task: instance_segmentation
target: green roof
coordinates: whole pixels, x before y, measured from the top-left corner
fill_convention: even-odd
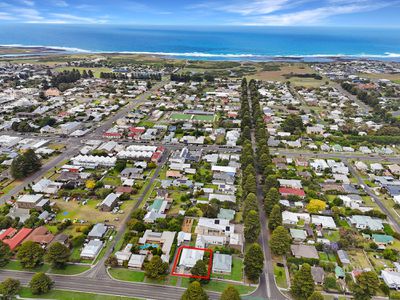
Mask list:
[[[306,239],[307,236],[306,235],[305,231],[301,229],[295,229],[291,228],[290,231],[291,236],[295,239]]]
[[[372,234],[372,239],[377,243],[382,243],[387,244],[393,242],[394,238],[392,236],[388,235],[376,234]]]
[[[345,272],[344,271],[340,266],[336,266],[335,269],[335,273],[337,277],[343,277],[345,276]]]
[[[218,215],[218,218],[223,219],[229,220],[233,220],[235,215],[235,211],[231,209],[227,209],[221,208]]]
[[[159,211],[161,207],[164,200],[162,199],[155,199],[153,203],[150,207],[150,210],[154,210]]]

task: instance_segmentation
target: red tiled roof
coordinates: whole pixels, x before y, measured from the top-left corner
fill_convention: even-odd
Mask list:
[[[37,243],[44,244],[48,244],[54,239],[54,235],[50,233],[46,227],[42,226],[40,226],[32,231],[30,235],[26,238],[26,241],[33,241]]]
[[[279,188],[279,193],[283,195],[293,195],[303,197],[305,196],[305,194],[304,190],[300,189],[290,188],[281,187],[283,188]]]
[[[9,245],[11,251],[21,244],[32,231],[32,229],[28,228],[22,228],[21,230],[10,239],[4,240],[3,242]]]
[[[122,134],[117,132],[106,132],[102,134],[104,135],[102,136],[119,136],[117,137],[122,136]]]
[[[140,133],[144,133],[146,130],[145,128],[137,127],[130,127],[129,130],[131,133],[138,133],[136,134]]]
[[[116,193],[130,193],[132,192],[132,188],[128,186],[120,186],[116,188]]]
[[[12,236],[16,233],[17,230],[16,229],[9,227],[11,228],[9,228],[5,230],[4,231],[4,232],[0,234],[0,240],[2,241],[6,238]]]
[[[161,152],[157,152],[153,153],[153,154],[151,158],[151,160],[157,160],[158,161],[162,154]]]

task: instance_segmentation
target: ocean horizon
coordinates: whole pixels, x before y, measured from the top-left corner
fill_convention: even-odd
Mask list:
[[[235,60],[266,61],[278,58],[296,59],[301,58],[305,61],[325,60],[323,58],[363,58],[400,61],[400,31],[395,28],[373,28],[318,27],[237,27],[231,26],[207,27],[147,26],[107,25],[24,24],[0,24],[0,45],[7,46],[45,47],[62,50],[68,53],[124,53],[157,55],[185,59],[208,60]]]

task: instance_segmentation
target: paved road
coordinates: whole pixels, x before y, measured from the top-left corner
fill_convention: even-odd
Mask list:
[[[364,190],[374,201],[387,216],[393,227],[394,227],[395,231],[400,232],[400,225],[398,221],[392,216],[392,214],[387,207],[383,204],[381,200],[365,182],[363,178],[361,177],[359,173],[348,160],[344,160],[349,169],[352,175],[358,180],[359,184],[364,186]]]
[[[20,192],[31,183],[43,177],[48,171],[52,169],[60,163],[65,160],[69,158],[75,154],[78,153],[81,146],[76,144],[71,146],[70,146],[62,153],[58,156],[52,159],[43,165],[41,169],[37,172],[24,179],[20,184],[16,186],[12,189],[6,194],[0,197],[0,205],[4,204],[5,202],[10,200],[11,196],[15,195]]]
[[[277,286],[275,281],[274,272],[274,268],[273,264],[272,257],[269,245],[269,239],[270,235],[267,226],[268,221],[265,213],[263,204],[264,200],[263,189],[261,182],[262,176],[257,165],[255,166],[256,172],[257,196],[259,211],[259,216],[261,228],[259,242],[263,250],[264,256],[264,261],[263,271],[260,277],[259,281],[259,285],[255,292],[251,294],[252,296],[259,297],[263,299],[280,300],[286,300],[287,298],[281,292]],[[254,154],[257,152],[256,143],[255,132],[253,128],[251,131],[251,141]],[[248,98],[249,104],[251,109],[252,102],[248,94]]]
[[[117,281],[109,279],[96,279],[85,277],[84,275],[78,276],[49,275],[55,283],[54,289],[59,289],[104,294],[132,297],[137,297],[145,299],[166,300],[179,300],[185,289],[177,287],[164,286],[148,284]],[[0,282],[7,278],[14,278],[20,281],[22,285],[27,285],[32,277],[33,273],[29,272],[24,272],[1,270],[0,273]],[[214,292],[207,292],[211,300],[215,300],[219,299],[219,294]]]
[[[112,245],[105,254],[92,269],[85,273],[85,276],[92,278],[102,279],[109,278],[109,276],[106,271],[105,263],[106,259],[110,256],[114,249],[116,244],[122,239],[127,227],[127,222],[128,222],[133,211],[140,207],[145,198],[146,194],[149,192],[152,187],[162,168],[168,160],[169,154],[169,150],[166,150],[163,156],[154,173],[150,179],[148,183],[143,192],[136,203],[131,209],[123,221],[122,225],[119,229],[112,242],[111,241]]]
[[[353,102],[358,104],[364,114],[368,114],[371,110],[371,107],[370,107],[360,100],[354,95],[343,89],[339,83],[335,82],[333,82],[334,87],[338,89],[340,93],[348,97]]]

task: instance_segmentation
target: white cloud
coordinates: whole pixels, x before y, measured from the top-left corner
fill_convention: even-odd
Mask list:
[[[49,14],[56,19],[56,21],[60,22],[69,23],[86,23],[97,24],[106,23],[108,22],[108,18],[106,17],[94,18],[78,16],[70,14],[60,13],[51,13],[53,14]]]
[[[255,1],[248,1],[245,3],[237,3],[226,5],[220,6],[215,9],[219,10],[232,13],[236,13],[242,15],[251,15],[255,14],[257,15],[264,14],[268,14],[280,10],[285,6],[289,4],[289,0],[259,0]]]
[[[15,20],[15,17],[14,17],[9,14],[5,12],[0,12],[0,20]]]
[[[68,7],[69,5],[66,1],[62,0],[56,0],[53,5],[60,7]]]
[[[31,7],[35,5],[35,2],[32,0],[20,0],[20,1],[23,5],[30,6],[31,6]]]
[[[32,21],[37,21],[45,19],[41,16],[41,15],[39,11],[33,8],[27,8],[19,7],[15,7],[10,10],[13,14],[16,17],[23,20]]]
[[[400,0],[246,0],[237,0],[228,4],[223,4],[216,2],[203,2],[186,7],[190,9],[202,9],[215,11],[219,11],[240,16],[240,19],[230,24],[243,25],[274,25],[278,26],[303,25],[322,24],[331,17],[338,15],[357,13],[376,10],[384,7],[398,5]]]

